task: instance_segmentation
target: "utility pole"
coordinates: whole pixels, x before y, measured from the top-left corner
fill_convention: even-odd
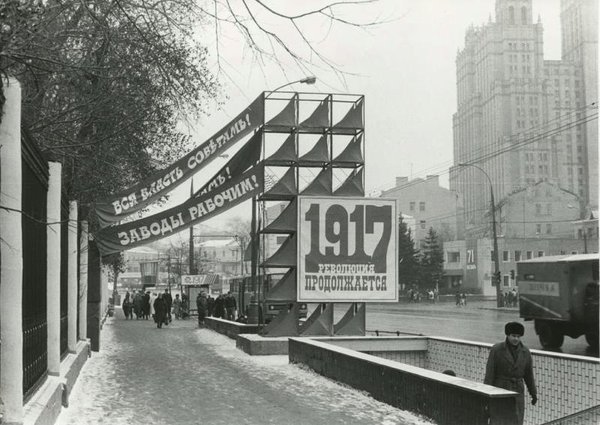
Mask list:
[[[499,258],[496,223],[495,205],[492,181],[487,172],[482,168],[476,165],[468,163],[460,163],[457,165],[463,167],[470,166],[479,169],[486,177],[488,181],[490,189],[490,197],[492,220],[493,249],[494,271],[492,282],[495,282],[497,302],[497,307],[503,307],[503,301],[501,283],[501,276],[499,264]]]

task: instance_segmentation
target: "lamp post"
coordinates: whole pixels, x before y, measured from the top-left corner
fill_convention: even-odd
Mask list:
[[[465,167],[470,166],[479,169],[486,177],[489,183],[490,189],[491,210],[492,218],[493,250],[494,248],[494,270],[493,281],[495,281],[496,285],[497,307],[502,307],[502,294],[500,278],[499,258],[497,237],[496,222],[495,207],[493,187],[491,179],[484,169],[474,164],[466,163],[459,163],[458,166]]]
[[[316,80],[317,80],[315,76],[308,76],[308,77],[284,84],[275,89],[271,91],[269,95],[273,93],[282,89],[283,88],[297,83],[310,85],[315,84]]]

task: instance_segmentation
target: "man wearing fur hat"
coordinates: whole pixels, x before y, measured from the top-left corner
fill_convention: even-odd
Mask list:
[[[510,322],[505,325],[506,340],[494,345],[491,350],[488,358],[484,383],[519,393],[519,395],[516,400],[516,411],[518,420],[517,424],[523,424],[524,412],[524,381],[531,396],[531,405],[537,404],[537,392],[533,373],[532,358],[529,349],[523,345],[520,339],[524,334],[524,326],[518,322]]]

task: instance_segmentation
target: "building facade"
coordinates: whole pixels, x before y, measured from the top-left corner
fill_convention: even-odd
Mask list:
[[[462,200],[458,193],[440,186],[438,175],[430,175],[423,179],[419,178],[411,180],[406,177],[397,177],[395,187],[382,192],[381,197],[388,198],[395,198],[397,202],[397,213],[406,216],[410,216],[410,222],[406,224],[411,230],[415,247],[420,250],[430,228],[434,229],[440,238],[445,241],[452,240],[463,237],[462,213]]]
[[[493,251],[493,240],[489,238],[482,239],[472,239],[444,242],[444,275],[443,282],[440,286],[440,291],[458,290],[490,296],[496,296],[496,288],[492,284],[492,278],[494,270]],[[583,240],[572,238],[514,238],[498,237],[499,265],[501,276],[501,283],[503,292],[507,292],[516,286],[515,278],[517,261],[546,256],[585,253],[586,246]],[[588,244],[588,252],[598,252],[597,243],[595,251],[591,251]]]
[[[597,205],[598,173],[597,119],[597,49],[598,5],[596,0],[566,0],[561,2],[561,20],[563,39],[562,60],[544,60],[543,25],[539,19],[534,23],[532,13],[532,0],[496,0],[495,19],[480,27],[467,29],[464,47],[457,55],[457,110],[453,118],[454,150],[455,165],[450,170],[450,189],[463,194],[466,227],[480,227],[485,220],[484,213],[489,211],[492,189],[496,201],[540,181],[547,181],[576,194],[580,201],[578,207],[581,212],[589,205]],[[480,169],[462,164],[476,164]]]

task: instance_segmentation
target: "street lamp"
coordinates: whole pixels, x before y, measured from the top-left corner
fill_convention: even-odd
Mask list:
[[[281,90],[283,88],[297,83],[310,85],[315,84],[316,80],[317,80],[315,76],[309,76],[302,79],[291,82],[284,84],[277,88],[271,91],[271,93]]]
[[[466,163],[459,163],[458,166],[465,167],[470,166],[479,169],[486,177],[489,183],[490,188],[492,223],[493,240],[494,258],[494,271],[493,280],[496,284],[497,307],[503,307],[500,277],[499,258],[497,237],[496,222],[495,207],[493,187],[491,179],[484,169],[474,164]]]

